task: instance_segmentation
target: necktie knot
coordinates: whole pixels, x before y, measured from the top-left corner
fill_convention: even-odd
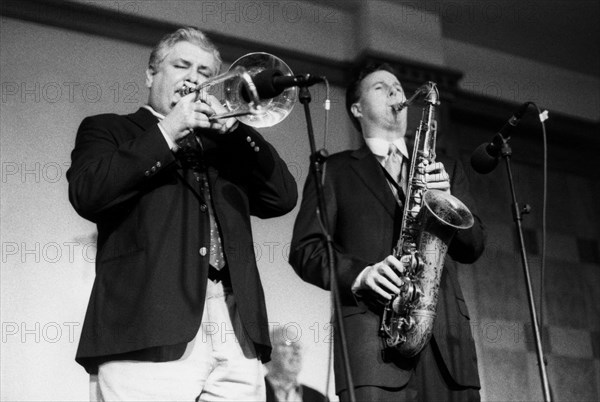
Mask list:
[[[184,167],[192,169],[196,171],[201,171],[201,165],[202,151],[200,145],[196,139],[194,134],[192,133],[181,139],[177,142],[178,147],[179,145],[178,155],[181,160]]]

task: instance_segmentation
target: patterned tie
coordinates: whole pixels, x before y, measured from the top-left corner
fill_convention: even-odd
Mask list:
[[[209,264],[218,270],[222,269],[225,264],[225,260],[223,252],[221,239],[213,207],[209,184],[206,172],[202,165],[202,149],[194,134],[190,134],[178,142],[180,149],[180,156],[184,167],[191,168],[195,177],[197,182],[200,183],[201,189],[209,217],[210,231],[210,247]]]
[[[225,264],[225,260],[222,248],[221,238],[217,224],[215,214],[213,208],[212,197],[211,199],[209,184],[206,175],[204,173],[202,188],[204,197],[208,208],[210,225],[210,249],[209,264],[218,270],[221,270]]]
[[[403,195],[406,188],[406,165],[403,161],[402,155],[401,154],[395,145],[390,143],[389,147],[388,154],[385,158],[384,163],[384,167],[389,174],[398,184],[402,190]],[[398,191],[395,185],[390,185],[395,196],[398,200]]]

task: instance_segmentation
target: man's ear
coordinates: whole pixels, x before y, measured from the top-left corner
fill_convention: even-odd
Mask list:
[[[153,82],[153,76],[155,75],[155,71],[151,68],[149,66],[146,70],[146,77],[145,84],[147,88],[150,88]]]
[[[353,116],[358,119],[360,117],[362,117],[362,111],[361,106],[359,102],[356,102],[352,104],[350,110]]]

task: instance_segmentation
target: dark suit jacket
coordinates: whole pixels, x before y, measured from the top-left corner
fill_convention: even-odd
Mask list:
[[[202,316],[207,279],[209,252],[201,252],[210,248],[209,222],[205,201],[191,171],[183,168],[168,146],[157,125],[158,119],[143,107],[134,114],[123,116],[108,114],[86,118],[80,126],[68,173],[70,202],[81,216],[97,224],[98,236],[95,279],[83,327],[76,360],[93,374],[100,362],[116,359],[167,361],[179,358],[198,331]],[[221,230],[224,251],[229,268],[233,290],[244,327],[264,362],[269,359],[270,346],[264,296],[254,255],[249,215],[265,218],[283,215],[295,206],[297,199],[296,183],[276,151],[254,130],[241,124],[236,131],[227,135],[201,135],[215,213]],[[249,145],[248,136],[258,149]]]
[[[303,384],[300,384],[302,395],[302,402],[328,402],[329,400],[326,396],[322,394],[318,391],[310,387]],[[266,402],[278,402],[273,386],[267,377],[265,377],[266,391]]]
[[[339,289],[346,332],[352,373],[355,386],[368,385],[387,387],[400,387],[408,383],[418,359],[401,359],[389,350],[385,350],[378,332],[381,318],[381,306],[355,298],[351,286],[358,274],[366,267],[382,260],[390,254],[398,239],[403,211],[394,199],[380,164],[367,147],[363,146],[360,150],[343,152],[331,156],[326,164],[325,195],[331,233],[334,243],[334,255],[337,266]],[[470,332],[468,311],[459,286],[455,264],[448,257],[442,277],[433,337],[439,346],[443,361],[453,379],[460,385],[479,386],[474,343]],[[315,217],[316,199],[315,183],[310,175],[305,186],[301,207],[295,224],[289,262],[303,279],[325,289],[330,289],[330,275],[321,231]],[[476,218],[473,228],[459,232],[451,242],[448,254],[457,261],[465,263],[474,262],[483,251],[484,234],[481,222]],[[461,165],[439,154],[437,160],[443,163],[451,178],[451,192],[475,213],[474,203],[469,193],[467,179]],[[335,341],[336,351],[335,368],[337,393],[346,388],[339,343]]]

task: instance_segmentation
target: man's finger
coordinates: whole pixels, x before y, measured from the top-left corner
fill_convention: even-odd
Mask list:
[[[430,189],[435,189],[446,190],[450,188],[449,182],[445,181],[441,182],[435,182],[427,183],[427,188]]]
[[[438,173],[426,174],[426,178],[427,182],[440,182],[449,181],[449,175],[444,171]]]

